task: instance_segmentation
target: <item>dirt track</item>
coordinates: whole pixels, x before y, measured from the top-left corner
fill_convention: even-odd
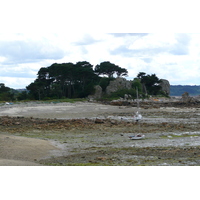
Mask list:
[[[6,105],[0,106],[0,165],[102,165],[200,165],[200,121],[199,117],[200,113],[200,109],[197,104],[195,108],[190,106],[173,107],[141,108],[143,119],[139,126],[133,119],[133,115],[137,107],[127,106],[119,106],[105,105],[94,103],[77,103],[41,104],[35,103]],[[139,132],[146,135],[145,140],[140,140],[134,141],[129,139],[129,136]]]

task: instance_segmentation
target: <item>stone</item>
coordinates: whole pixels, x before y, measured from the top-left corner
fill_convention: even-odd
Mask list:
[[[97,157],[96,160],[102,160],[103,161],[107,159],[106,157]]]
[[[160,79],[161,82],[160,85],[162,89],[162,91],[164,91],[166,95],[169,95],[170,93],[170,84],[168,80],[164,79]]]
[[[97,85],[95,87],[95,91],[94,98],[96,98],[97,99],[102,97],[102,90],[101,86]]]
[[[16,125],[20,125],[22,123],[18,122],[13,123]]]
[[[192,98],[190,97],[188,92],[186,92],[182,94],[182,101],[186,103],[188,103],[192,101]]]
[[[117,78],[114,80],[109,82],[111,83],[107,86],[106,90],[106,94],[109,95],[112,93],[117,91],[121,89],[131,89],[132,83],[132,81],[129,81],[124,78]]]
[[[132,88],[132,84],[133,82],[124,78],[119,77],[112,81],[111,80],[108,86],[106,87],[105,94],[103,91],[101,86],[100,85],[96,85],[94,88],[95,90],[94,95],[89,95],[88,97],[90,102],[96,99],[101,99],[103,95],[104,94],[111,95],[111,93],[115,92],[122,89],[130,89]],[[171,94],[170,93],[170,85],[169,81],[164,79],[160,79],[161,81],[160,85],[162,89],[165,93],[167,95]],[[130,100],[133,98],[130,95],[126,94],[125,95],[123,100]]]
[[[105,122],[104,121],[100,119],[96,118],[98,119],[95,119],[95,123],[97,124],[101,124]]]
[[[95,91],[94,95],[90,95],[87,97],[91,100],[92,99],[98,99],[102,98],[102,87],[99,85],[97,85],[94,87]]]

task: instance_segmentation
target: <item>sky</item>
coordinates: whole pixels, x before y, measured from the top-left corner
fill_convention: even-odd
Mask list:
[[[108,61],[128,70],[128,75],[127,79],[131,80],[136,77],[139,72],[144,72],[147,74],[155,74],[161,79],[167,79],[171,85],[200,85],[200,33],[197,28],[196,21],[198,9],[194,4],[183,4],[180,10],[180,2],[171,4],[161,4],[160,1],[153,1],[160,9],[152,10],[155,6],[147,1],[140,1],[140,4],[127,4],[131,1],[109,1],[110,3],[103,4],[104,1],[80,1],[74,0],[72,4],[67,1],[25,1],[12,1],[8,0],[0,9],[0,82],[11,88],[18,89],[24,88],[37,78],[37,73],[41,67],[47,67],[54,63],[89,61],[94,67],[104,61]],[[138,12],[140,7],[143,12]],[[191,26],[192,21],[195,25]],[[178,6],[179,10],[175,10]],[[185,12],[187,9],[187,16]]]

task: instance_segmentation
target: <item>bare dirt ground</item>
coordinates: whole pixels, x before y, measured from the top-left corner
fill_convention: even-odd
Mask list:
[[[6,166],[11,165],[15,166],[20,165],[30,166],[37,165],[51,165],[82,166],[95,165],[104,166],[122,165],[139,166],[143,165],[150,166],[158,166],[167,165],[171,166],[188,165],[200,165],[200,104],[166,103],[152,103],[154,104],[141,103],[140,111],[143,117],[140,124],[136,123],[133,116],[137,109],[136,104],[121,104],[109,105],[105,104],[84,102],[70,103],[43,103],[33,102],[31,103],[25,103],[0,106],[0,165]],[[138,132],[146,135],[145,140],[130,140],[129,136],[139,133]]]

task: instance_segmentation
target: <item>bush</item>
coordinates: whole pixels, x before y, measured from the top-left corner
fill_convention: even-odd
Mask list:
[[[142,85],[139,79],[137,78],[136,77],[133,81],[132,86],[132,88],[136,89],[137,88],[139,93],[142,92]]]
[[[132,98],[136,98],[136,90],[134,89],[122,89],[120,90],[119,90],[115,92],[114,92],[110,95],[109,96],[109,97],[114,98],[121,98],[119,97],[124,98],[124,95],[127,94],[132,96]]]

